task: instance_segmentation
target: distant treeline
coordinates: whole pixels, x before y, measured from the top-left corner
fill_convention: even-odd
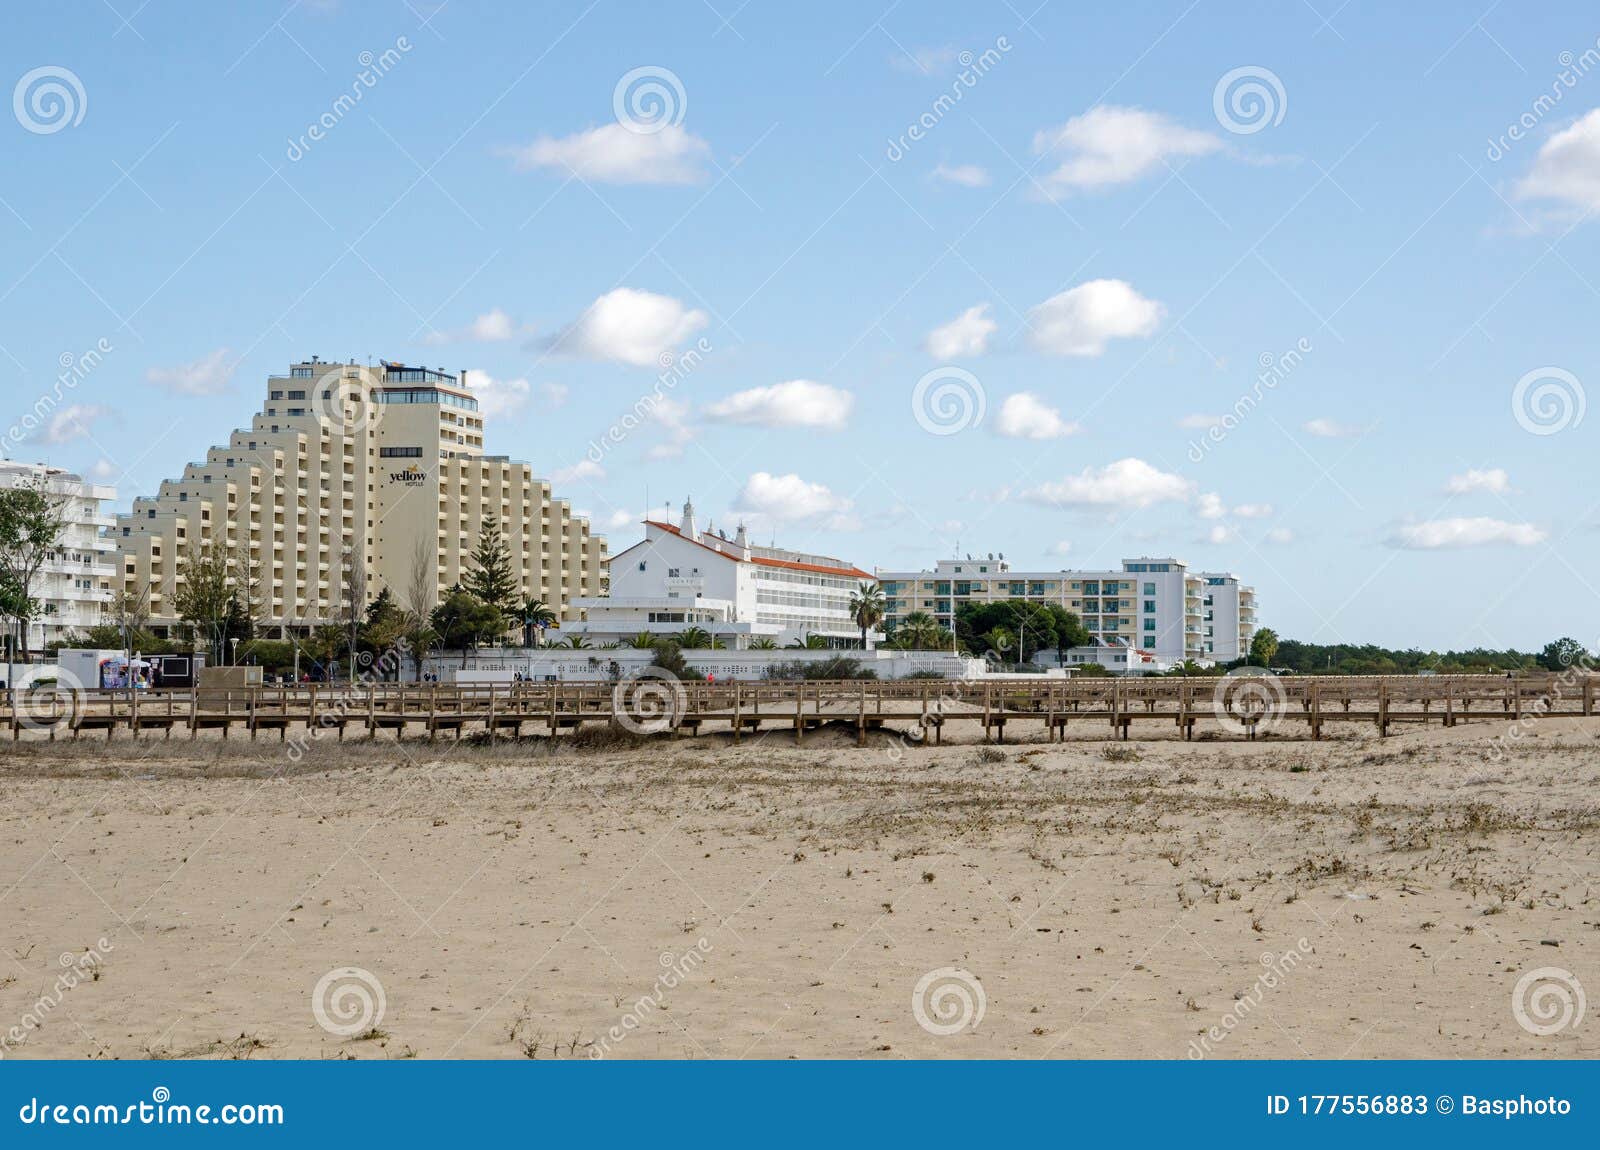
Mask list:
[[[1373,645],[1324,645],[1281,639],[1272,661],[1273,666],[1307,674],[1412,674],[1423,670],[1441,673],[1484,673],[1520,670],[1556,669],[1547,662],[1548,649],[1542,653],[1477,648],[1465,651],[1436,652],[1417,650],[1392,650]]]

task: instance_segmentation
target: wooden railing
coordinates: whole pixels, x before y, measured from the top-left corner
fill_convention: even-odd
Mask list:
[[[1492,718],[1517,721],[1533,716],[1593,716],[1600,676],[1572,673],[1513,676],[1329,677],[1246,676],[1127,679],[759,681],[747,682],[630,678],[613,681],[519,682],[493,684],[381,684],[57,691],[51,687],[3,692],[0,699],[15,739],[28,732],[47,734],[127,730],[217,729],[276,730],[283,739],[292,727],[344,734],[346,727],[404,730],[411,723],[458,734],[467,727],[518,732],[528,723],[554,733],[590,722],[616,722],[654,734],[725,723],[738,738],[745,730],[792,726],[797,738],[828,721],[854,724],[860,734],[890,722],[904,722],[937,742],[947,722],[980,722],[987,737],[1003,737],[1008,721],[1039,720],[1056,739],[1069,723],[1104,721],[1123,739],[1136,721],[1172,722],[1190,739],[1198,723],[1216,723],[1224,732],[1248,737],[1298,724],[1318,738],[1327,722],[1373,722],[1385,736],[1394,723],[1439,721],[1443,725]]]

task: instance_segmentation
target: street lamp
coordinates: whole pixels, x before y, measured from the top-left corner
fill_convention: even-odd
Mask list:
[[[240,639],[237,635],[230,638],[232,654],[232,665],[238,666],[237,655],[237,650]]]

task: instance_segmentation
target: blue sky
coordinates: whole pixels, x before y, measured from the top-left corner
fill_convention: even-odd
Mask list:
[[[268,374],[311,354],[468,368],[485,386],[489,450],[528,459],[622,548],[644,509],[693,494],[701,517],[872,567],[914,569],[956,552],[1004,552],[1020,569],[1114,566],[1125,556],[1174,553],[1200,568],[1233,570],[1259,589],[1265,623],[1294,638],[1437,647],[1537,645],[1558,634],[1600,638],[1600,518],[1592,463],[1600,415],[1578,418],[1597,369],[1591,335],[1600,294],[1600,25],[1586,6],[1295,4],[808,6],[801,17],[726,0],[682,5],[290,4],[12,5],[3,55],[14,115],[0,119],[0,361],[12,423],[55,385],[64,357],[107,348],[44,424],[5,450],[116,481],[125,504],[248,421]],[[654,390],[667,400],[602,454],[588,447]],[[698,348],[678,383],[658,389],[658,364]]]

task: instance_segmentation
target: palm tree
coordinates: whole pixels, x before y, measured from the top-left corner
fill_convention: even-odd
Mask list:
[[[895,644],[904,649],[916,650],[941,648],[949,644],[941,639],[948,634],[930,613],[918,610],[908,613],[896,628],[894,634]]]
[[[539,628],[547,627],[556,621],[556,613],[542,601],[535,597],[529,597],[525,602],[522,609],[522,623],[524,646],[532,647],[536,645],[536,634]]]
[[[563,642],[557,645],[566,647],[569,649],[589,649],[590,645],[583,635],[579,634],[573,634],[566,637]]]
[[[627,645],[634,649],[645,650],[654,649],[659,641],[657,636],[647,631],[640,631],[626,640]]]
[[[683,650],[710,649],[713,645],[712,637],[705,629],[697,626],[691,626],[680,632],[677,638],[677,644]]]
[[[828,642],[822,635],[808,633],[803,638],[790,643],[786,649],[802,649],[807,650],[828,649]]]
[[[851,597],[849,607],[855,622],[861,631],[861,648],[867,650],[867,636],[869,630],[883,620],[885,613],[885,599],[881,586],[876,583],[861,583]]]
[[[772,650],[777,649],[777,645],[771,637],[767,636],[760,636],[751,641],[750,645],[750,649],[757,650]]]

